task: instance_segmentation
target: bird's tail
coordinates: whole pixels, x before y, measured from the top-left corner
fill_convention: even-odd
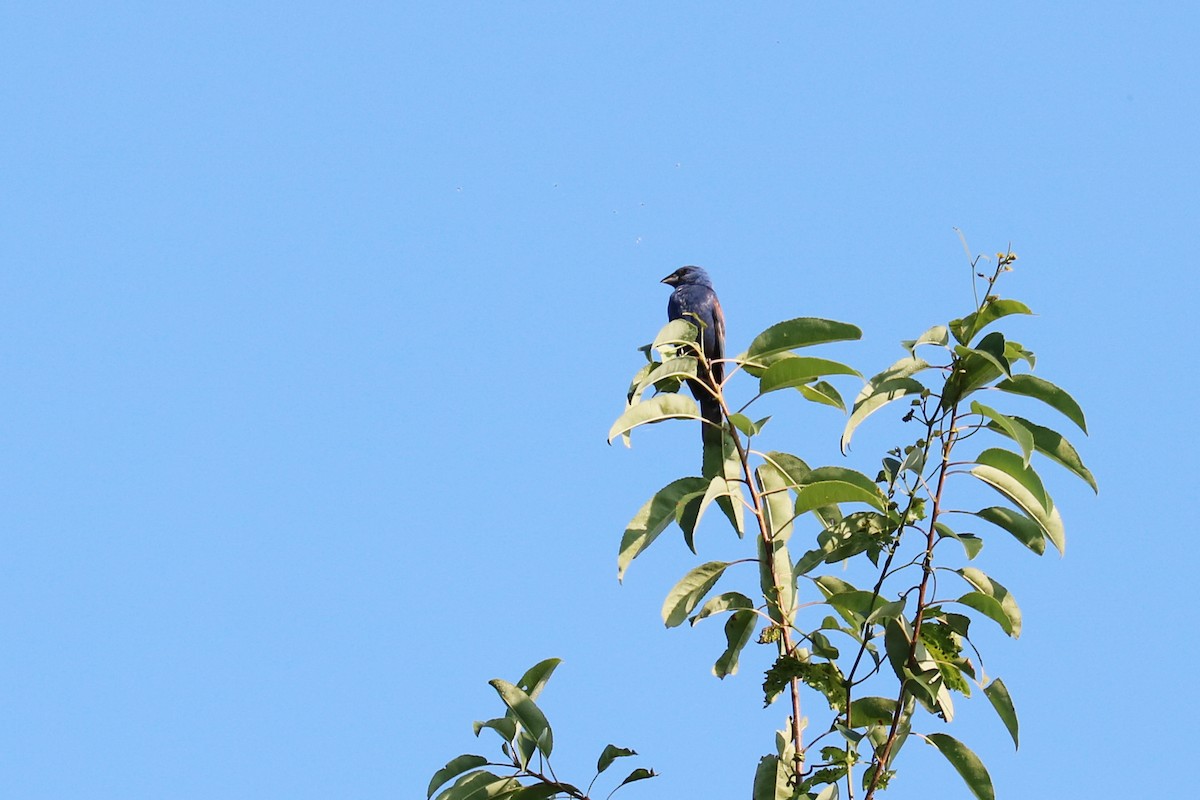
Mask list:
[[[724,459],[722,417],[720,407],[717,401],[702,390],[699,401],[701,415],[704,421],[701,426],[702,430],[703,453],[702,462],[702,475],[707,478],[712,478],[722,473]]]

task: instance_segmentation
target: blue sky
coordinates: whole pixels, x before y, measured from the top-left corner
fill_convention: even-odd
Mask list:
[[[1003,289],[1039,313],[1010,327],[1039,357],[1039,373],[1069,389],[1087,410],[1092,437],[1078,443],[1102,493],[1046,467],[1070,537],[1066,559],[1029,557],[995,536],[981,556],[1022,602],[1026,631],[1019,642],[989,641],[989,673],[1003,675],[1023,719],[1019,754],[982,698],[963,704],[953,731],[985,758],[1001,797],[1105,796],[1126,783],[1148,797],[1174,794],[1190,753],[1156,740],[1196,714],[1190,630],[1196,564],[1186,503],[1193,497],[1197,203],[1198,14],[1189,3],[956,5],[648,4],[9,4],[0,15],[0,176],[3,545],[0,784],[20,798],[417,797],[445,759],[479,748],[469,724],[499,712],[488,678],[510,678],[548,655],[565,659],[543,699],[557,732],[560,773],[580,778],[606,742],[637,748],[662,777],[624,791],[628,797],[741,797],[784,712],[760,709],[761,653],[721,683],[708,670],[723,645],[720,627],[665,631],[657,615],[663,593],[695,560],[669,536],[615,583],[615,552],[626,521],[656,488],[694,469],[696,431],[683,425],[644,431],[629,451],[603,443],[645,344],[664,321],[666,274],[685,262],[707,266],[723,299],[731,350],[779,319],[814,315],[858,323],[865,340],[831,350],[870,373],[901,355],[896,342],[968,310],[968,270],[954,226],[982,253],[1012,247],[1021,257]],[[778,448],[870,471],[889,428],[864,429],[848,461],[836,453],[837,414],[779,402]],[[930,749],[914,746],[891,797],[967,796],[958,778]],[[715,524],[699,536],[702,557],[719,557],[734,545]]]

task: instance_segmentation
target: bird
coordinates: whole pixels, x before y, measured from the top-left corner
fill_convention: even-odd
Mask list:
[[[725,323],[722,309],[708,273],[701,267],[690,265],[679,268],[660,281],[674,289],[668,300],[667,313],[669,321],[685,319],[699,328],[699,342],[705,358],[699,369],[698,380],[689,380],[689,387],[699,403],[701,414],[706,423],[702,425],[702,435],[706,451],[710,444],[721,445],[722,416],[719,404],[708,386],[720,386],[724,379],[724,351]]]

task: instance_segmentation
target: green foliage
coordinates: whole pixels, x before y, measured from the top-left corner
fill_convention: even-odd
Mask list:
[[[634,750],[610,744],[605,746],[598,757],[595,775],[586,789],[558,780],[550,763],[554,735],[546,717],[535,701],[561,661],[553,658],[538,663],[528,670],[516,684],[500,679],[490,681],[506,707],[506,716],[473,724],[474,733],[478,737],[483,730],[491,730],[499,736],[502,760],[493,762],[483,756],[465,754],[452,759],[433,775],[427,790],[427,800],[436,796],[436,800],[548,800],[552,798],[573,798],[587,800],[598,778],[618,759],[638,755]],[[657,776],[653,770],[636,767],[607,796],[628,784]],[[499,768],[510,773],[502,776],[483,767]]]
[[[1083,410],[1069,393],[1033,372],[1036,356],[1000,329],[999,322],[1032,313],[1023,303],[993,293],[1017,257],[999,252],[992,273],[972,270],[985,286],[968,313],[901,342],[905,356],[865,381],[854,366],[795,350],[860,338],[857,326],[829,320],[801,317],[770,326],[737,357],[725,359],[725,382],[707,386],[721,407],[721,436],[706,436],[700,475],[676,478],[645,502],[624,530],[617,558],[618,578],[674,524],[694,554],[697,528],[729,523],[733,545],[747,551],[739,560],[696,563],[667,593],[660,613],[667,628],[724,616],[724,647],[711,667],[718,679],[734,676],[743,661],[754,660],[764,668],[763,691],[766,706],[786,697],[786,721],[753,775],[753,800],[835,800],[842,795],[871,800],[901,775],[899,755],[911,736],[936,747],[978,800],[994,800],[993,782],[979,757],[961,741],[941,731],[921,733],[925,726],[953,723],[955,697],[972,698],[980,688],[1016,746],[1019,740],[1017,712],[1003,680],[987,678],[973,630],[980,619],[1016,640],[1024,626],[1020,608],[1007,587],[984,570],[986,540],[999,531],[1036,554],[1065,549],[1064,523],[1039,471],[1044,458],[1096,489],[1098,484],[1075,448],[1060,432],[1006,410],[1010,396],[1036,401],[1087,432]],[[466,753],[448,762],[430,781],[427,797],[441,799],[586,797],[592,791],[559,781],[549,766],[555,735],[535,700],[559,661],[536,664],[517,684],[493,680],[506,714],[473,726],[500,736],[501,760]],[[706,424],[684,386],[712,378],[695,325],[678,319],[659,330],[630,384],[625,407],[608,434],[627,443],[638,428],[671,420]],[[752,405],[769,400],[787,408],[798,399],[847,413],[839,437],[846,454],[855,432],[870,419],[899,421],[892,447],[859,470],[844,465],[812,466],[801,457],[758,445],[771,418],[749,413]],[[1000,503],[969,512],[960,498],[978,488],[999,496]],[[633,750],[609,745],[600,754],[594,780]],[[841,391],[832,382],[862,381],[848,412]],[[738,380],[749,380],[749,400],[738,408],[730,399]],[[638,767],[615,788],[652,777],[654,772]]]
[[[765,703],[790,696],[788,723],[776,736],[776,752],[763,757],[754,776],[753,798],[832,798],[861,784],[865,800],[885,789],[897,774],[896,757],[911,733],[939,749],[976,798],[993,798],[992,779],[969,747],[943,732],[919,734],[913,729],[929,716],[946,723],[954,719],[953,695],[969,697],[980,687],[1016,745],[1018,716],[1002,680],[985,682],[977,645],[970,639],[972,619],[986,619],[1012,638],[1020,637],[1023,621],[1018,604],[1003,584],[977,567],[987,536],[999,529],[1038,555],[1050,544],[1065,551],[1063,521],[1038,470],[1043,456],[1097,489],[1074,446],[1055,430],[1004,410],[1005,394],[1035,399],[1087,431],[1083,411],[1067,392],[1032,372],[1035,355],[995,326],[1008,317],[1032,313],[1023,303],[993,294],[998,280],[1017,261],[1013,253],[999,253],[980,300],[970,312],[901,343],[908,355],[866,380],[855,398],[841,433],[841,449],[847,453],[854,433],[873,415],[903,403],[902,423],[914,429],[875,464],[883,464],[875,479],[843,465],[812,468],[798,456],[753,447],[769,417],[753,423],[746,409],[781,390],[796,389],[800,399],[845,410],[842,394],[827,381],[861,377],[859,370],[837,361],[792,351],[860,336],[856,326],[806,317],[777,324],[755,337],[745,353],[727,360],[726,375],[745,373],[757,381],[750,400],[738,409],[729,402],[730,384],[713,387],[724,413],[725,449],[719,474],[681,478],[653,497],[628,527],[617,559],[619,576],[675,520],[690,548],[704,509],[712,502],[732,503],[742,515],[725,510],[737,536],[753,533],[759,578],[757,601],[735,562],[710,561],[693,568],[667,595],[662,616],[668,627],[726,613],[726,647],[712,670],[719,678],[732,675],[753,638],[773,651],[763,682]],[[704,356],[677,322],[670,324],[645,351],[651,363],[635,377],[626,409],[609,438],[664,419],[694,416],[694,407],[661,398],[681,396],[679,377],[693,377]],[[951,504],[973,482],[998,494],[1004,503],[967,513]],[[803,733],[818,709],[807,700],[815,695],[830,712],[810,741]],[[987,523],[982,529],[954,530],[951,513]],[[862,588],[849,583],[842,566],[874,576]],[[821,746],[817,756],[812,745],[832,735],[842,744]],[[719,580],[732,587],[704,602]],[[802,541],[795,559],[788,549]],[[838,564],[837,575],[820,572]]]

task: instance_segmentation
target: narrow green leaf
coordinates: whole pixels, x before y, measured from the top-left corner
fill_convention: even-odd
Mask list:
[[[972,348],[962,345],[956,345],[954,351],[961,359],[972,358],[981,358],[987,361],[1000,372],[1011,376],[1011,366],[1005,354],[1005,342],[1003,336],[998,332],[993,332],[982,339],[976,347]]]
[[[989,774],[978,756],[958,740],[944,733],[933,733],[924,737],[940,751],[961,776],[970,790],[978,800],[995,800],[994,788]]]
[[[841,438],[841,448],[843,453],[848,451],[853,432],[865,419],[886,405],[902,397],[921,394],[926,389],[920,382],[910,378],[898,378],[873,385],[869,384],[856,399]]]
[[[507,795],[503,798],[497,798],[497,800],[549,800],[560,795],[571,796],[579,796],[583,793],[576,787],[568,783],[556,782],[543,782],[524,787],[511,795]]]
[[[794,509],[794,514],[798,516],[812,510],[838,503],[851,502],[863,502],[881,511],[886,511],[886,498],[878,490],[870,491],[852,483],[831,480],[811,483],[802,487],[797,493]]]
[[[532,700],[536,700],[556,668],[561,664],[562,660],[558,658],[549,658],[540,662],[526,671],[517,684]]]
[[[740,413],[732,413],[729,418],[731,423],[744,435],[748,438],[758,434],[753,422],[746,416]]]
[[[437,796],[437,800],[490,800],[520,787],[519,782],[512,778],[503,778],[485,770],[480,770],[462,776],[452,785],[443,791]]]
[[[527,693],[520,688],[501,679],[494,679],[489,682],[525,729],[535,741],[539,750],[544,756],[549,757],[553,747],[553,738],[550,726],[544,715]]]
[[[754,608],[753,600],[738,592],[725,592],[708,600],[701,609],[690,620],[690,624],[694,626],[699,621],[715,614],[731,611],[750,609]]]
[[[473,726],[474,733],[477,738],[484,728],[495,730],[502,739],[506,741],[511,741],[516,735],[516,723],[512,717],[507,716],[484,721],[474,721]]]
[[[1094,476],[1083,464],[1075,448],[1057,431],[1038,425],[1018,416],[1011,416],[1010,419],[1024,426],[1033,436],[1034,448],[1082,479],[1092,488],[1094,492],[1098,492],[1098,487]],[[988,427],[1005,435],[1010,435],[994,423],[989,423]]]
[[[642,380],[635,392],[635,396],[642,396],[647,388],[669,378],[675,378],[685,380],[690,378],[695,379],[698,373],[698,366],[696,356],[683,356],[669,359],[659,365],[648,373]]]
[[[845,402],[840,394],[831,384],[823,380],[797,387],[801,395],[807,400],[820,404],[831,406],[845,412],[846,408]]]
[[[487,764],[489,759],[477,755],[465,754],[452,759],[441,769],[434,774],[427,789],[427,798],[431,798],[436,790],[450,780],[468,771]]]
[[[768,755],[761,758],[756,770],[753,785],[752,800],[789,800],[794,796],[788,783],[789,772],[782,763],[778,756]]]
[[[946,346],[948,343],[948,330],[946,326],[938,325],[932,327],[923,333],[916,340],[906,340],[901,343],[911,354],[915,355],[916,348],[923,345],[929,345]]]
[[[797,489],[806,482],[806,478],[812,472],[807,464],[801,459],[793,455],[776,451],[769,451],[765,457],[767,461],[780,470],[788,487],[793,489]],[[835,505],[818,508],[814,512],[823,526],[830,527],[835,525],[843,518],[840,509]]]
[[[773,540],[785,541],[791,536],[793,528],[792,522],[793,514],[792,503],[786,490],[790,483],[787,476],[772,463],[768,462],[757,467],[755,472],[760,486],[765,495],[765,512]]]
[[[1034,434],[1018,420],[1005,415],[974,400],[971,404],[971,411],[992,420],[988,427],[994,427],[999,429],[1007,436],[1020,446],[1024,467],[1029,466],[1035,443]]]
[[[666,627],[675,627],[682,623],[700,601],[716,583],[730,562],[711,561],[701,565],[688,572],[669,592],[662,607],[662,617]]]
[[[700,419],[698,406],[692,398],[677,394],[668,393],[660,395],[628,408],[614,423],[608,434],[608,442],[611,443],[616,437],[642,425],[660,422],[670,419]]]
[[[839,800],[839,788],[837,783],[828,783],[816,796],[813,800]]]
[[[699,335],[699,330],[696,324],[689,320],[680,318],[669,322],[658,332],[650,348],[664,352],[664,357],[674,356],[675,348],[671,345],[686,345],[697,342]]]
[[[954,371],[946,380],[939,405],[942,409],[947,409],[960,402],[974,392],[1005,374],[994,358],[972,350],[957,362]]]
[[[1045,550],[1046,535],[1042,525],[1030,517],[1015,510],[997,506],[993,506],[973,513],[975,515],[1007,531],[1028,548],[1039,555],[1043,554]]]
[[[618,786],[618,787],[637,781],[656,777],[657,773],[652,770],[644,768],[637,768],[630,773]]]
[[[604,749],[597,762],[597,774],[604,772],[617,758],[633,756],[637,755],[636,751],[626,748],[618,747],[609,743]]]
[[[672,521],[676,521],[678,508],[683,498],[705,492],[709,482],[696,476],[676,480],[656,493],[650,500],[645,503],[628,525],[623,535],[618,558],[618,579],[621,580],[629,564],[655,540]]]
[[[854,728],[858,728],[871,725],[881,725],[890,724],[894,716],[897,702],[893,699],[878,697],[864,697],[854,700],[850,705],[850,720]]]
[[[759,393],[764,394],[781,389],[802,386],[819,377],[830,375],[852,375],[862,377],[858,371],[842,363],[825,359],[809,357],[798,357],[778,361],[767,368],[760,380]]]
[[[861,339],[861,330],[854,325],[828,320],[813,318],[798,318],[776,324],[759,334],[752,342],[745,355],[746,359],[753,360],[775,353],[829,342]]]
[[[968,592],[956,600],[961,603],[980,612],[1000,625],[1006,634],[1015,638],[1012,628],[1012,621],[998,600],[981,592]]]
[[[940,538],[951,538],[959,542],[963,547],[968,560],[973,560],[981,550],[983,546],[983,541],[972,534],[968,533],[960,534],[954,531],[943,523],[939,522],[934,524],[936,532]]]
[[[1014,747],[1019,750],[1018,720],[1012,700],[1008,691],[1001,679],[997,678],[984,688],[984,692],[1004,724],[1014,742]]]
[[[1048,381],[1030,374],[1019,374],[998,383],[996,388],[1009,393],[1031,397],[1043,402],[1061,413],[1077,425],[1083,432],[1087,433],[1086,421],[1082,410],[1078,404],[1068,393]]]
[[[972,567],[965,567],[955,571],[966,580],[980,592],[998,601],[1009,622],[1008,630],[1014,638],[1019,637],[1022,625],[1022,616],[1016,601],[1004,586],[988,576],[980,570]]]
[[[693,529],[698,526],[703,514],[710,504],[719,499],[725,497],[731,498],[737,505],[737,509],[740,510],[742,494],[738,483],[728,480],[723,476],[717,476],[711,480],[697,510],[694,522],[692,524]],[[743,519],[741,513],[735,513],[731,518],[731,522],[739,534],[742,534]]]
[[[714,664],[712,672],[715,676],[722,679],[737,672],[740,653],[749,641],[757,625],[757,616],[753,611],[747,610],[734,611],[727,620],[724,628],[727,642],[727,647]]]
[[[1039,524],[1061,554],[1065,548],[1065,533],[1059,513],[1054,507],[1036,475],[1032,469],[1023,469],[1016,454],[1000,450],[988,450],[980,454],[976,465],[969,472],[989,485],[1014,503]]]
[[[790,625],[796,610],[796,594],[795,579],[790,555],[785,541],[777,539],[768,544],[760,535],[757,539],[757,551],[760,575],[760,588],[767,603],[768,614],[774,623],[781,625]],[[775,575],[781,583],[775,584]]]
[[[962,344],[966,345],[980,332],[993,322],[1005,316],[1016,314],[1032,314],[1029,308],[1019,301],[1007,299],[986,300],[984,306],[980,311],[972,313],[961,319],[954,320],[950,324],[950,328],[957,340]]]

